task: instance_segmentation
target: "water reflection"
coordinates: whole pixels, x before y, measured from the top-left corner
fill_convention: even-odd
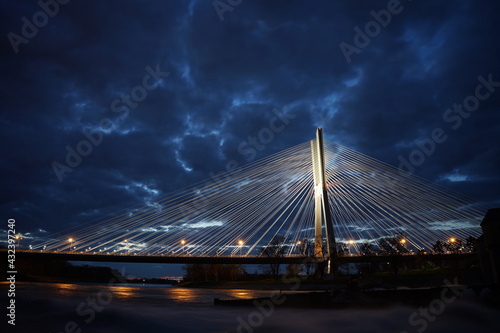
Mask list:
[[[229,289],[224,292],[228,294],[227,295],[233,298],[240,299],[248,299],[256,297],[255,294],[256,294],[255,291],[250,290],[238,289]]]
[[[137,288],[133,287],[123,286],[111,286],[109,288],[113,295],[113,297],[117,297],[119,299],[125,300],[129,299],[133,297],[138,297],[138,295]]]
[[[108,291],[112,293],[113,297],[123,300],[128,300],[134,297],[139,297],[140,291],[135,287],[126,286],[118,285],[96,285],[92,284],[88,285],[84,284],[76,284],[56,283],[44,285],[45,289],[51,289],[57,294],[66,298],[74,298],[85,297],[85,295],[90,295],[102,292]]]
[[[213,305],[214,298],[225,299],[248,299],[262,297],[271,295],[273,291],[267,290],[222,289],[187,288],[155,285],[129,285],[87,284],[56,283],[25,283],[21,289],[20,293],[28,295],[34,294],[41,295],[45,295],[44,298],[59,298],[72,299],[78,301],[83,301],[90,297],[97,297],[98,294],[105,295],[109,291],[112,295],[114,300],[118,302],[146,304],[155,304],[161,306],[170,304],[199,305]]]
[[[166,296],[171,299],[175,301],[182,302],[189,302],[194,303],[198,301],[199,301],[200,290],[188,288],[170,288],[165,291]]]
[[[81,289],[81,286],[74,284],[56,283],[51,285],[55,290],[57,294],[67,297],[73,296],[78,293]]]

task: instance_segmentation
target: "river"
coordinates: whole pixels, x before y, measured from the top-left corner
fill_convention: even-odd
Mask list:
[[[213,305],[213,298],[230,299],[251,298],[271,295],[271,291],[235,289],[203,289],[172,287],[167,285],[121,285],[38,283],[25,283],[17,282],[15,300],[16,326],[7,325],[8,316],[2,315],[1,327],[7,327],[7,332],[69,332],[73,333],[88,332],[141,332],[287,332],[441,332],[445,331],[462,332],[492,332],[499,331],[497,319],[499,312],[466,297],[462,297],[440,309],[434,304],[430,304],[430,313],[425,316],[416,309],[400,306],[372,310],[354,309],[339,310],[325,309],[278,309],[270,302],[247,307],[222,307]],[[1,282],[2,307],[6,312],[8,284]]]

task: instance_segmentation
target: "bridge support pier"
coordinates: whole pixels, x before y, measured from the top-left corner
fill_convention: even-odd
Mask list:
[[[316,258],[326,257],[328,261],[328,274],[336,270],[337,264],[337,254],[333,226],[333,221],[329,205],[327,188],[325,170],[325,161],[322,129],[317,127],[316,135],[316,139],[311,141],[311,148],[313,168],[314,180],[315,210],[315,231],[314,254]],[[326,247],[324,250],[323,233],[323,225],[325,226],[326,238]]]

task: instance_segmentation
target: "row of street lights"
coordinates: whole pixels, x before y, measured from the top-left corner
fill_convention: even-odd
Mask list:
[[[187,243],[186,240],[182,239],[180,242],[180,243],[182,246],[182,253],[185,253],[185,248]],[[240,251],[240,255],[242,255],[242,251],[244,243],[244,241],[242,240],[238,240],[238,243]],[[73,245],[74,239],[70,237],[68,240],[69,244],[70,244],[69,248],[70,252],[73,247]],[[297,246],[301,245],[302,243],[303,242],[299,241],[297,242]],[[126,239],[123,241],[126,243],[129,241]],[[18,239],[17,237],[16,235],[16,239]],[[352,241],[353,243],[355,242],[353,241]]]
[[[399,243],[402,244],[406,244],[407,242],[408,241],[404,238],[403,238],[399,240]],[[449,242],[453,243],[456,242],[456,238],[452,237],[450,239],[449,237]],[[354,240],[350,240],[349,239],[348,244],[353,245],[354,245],[355,241]]]
[[[182,246],[182,253],[186,252],[185,251],[186,240],[182,239],[180,242]],[[242,249],[244,244],[243,240],[238,240],[238,244],[240,248],[240,255],[242,255]],[[20,241],[22,238],[20,235],[16,235],[15,238],[18,243],[18,247],[19,249]],[[73,242],[74,242],[74,239],[70,237],[68,241],[70,244],[69,250],[71,251]],[[403,245],[407,243],[407,239],[403,238],[398,242]],[[452,243],[456,242],[456,238],[455,237],[451,237],[450,239],[449,237],[449,242]],[[356,241],[352,240],[349,240],[348,243],[350,245],[354,245]],[[297,240],[297,246],[299,246],[303,243],[299,240],[298,242]],[[124,241],[126,244],[128,241],[126,238]]]
[[[240,248],[240,255],[242,255],[242,250],[244,243],[244,241],[239,239],[238,244]],[[186,252],[185,251],[186,240],[182,239],[180,242],[182,246],[182,253]]]
[[[72,245],[74,241],[75,240],[71,237],[67,239],[69,240],[68,241],[70,244],[69,250],[71,251],[73,247]],[[126,243],[129,241],[126,239],[125,238],[124,243]]]

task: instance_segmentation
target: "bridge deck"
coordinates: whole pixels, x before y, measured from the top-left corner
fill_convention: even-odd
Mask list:
[[[19,260],[25,259],[54,260],[81,261],[102,262],[164,263],[189,264],[270,264],[274,263],[287,264],[300,264],[308,262],[325,262],[328,258],[319,258],[300,256],[272,257],[254,256],[192,256],[188,255],[178,256],[150,255],[114,254],[102,254],[71,252],[48,252],[21,250],[16,250],[16,258]],[[357,255],[341,256],[337,258],[338,264],[351,263],[392,262],[396,260],[399,262],[415,262],[417,259],[427,261],[458,260],[462,259],[473,260],[478,258],[476,253],[451,253],[447,254],[386,255],[373,255],[367,256]],[[0,250],[0,252],[8,252],[5,250]]]

